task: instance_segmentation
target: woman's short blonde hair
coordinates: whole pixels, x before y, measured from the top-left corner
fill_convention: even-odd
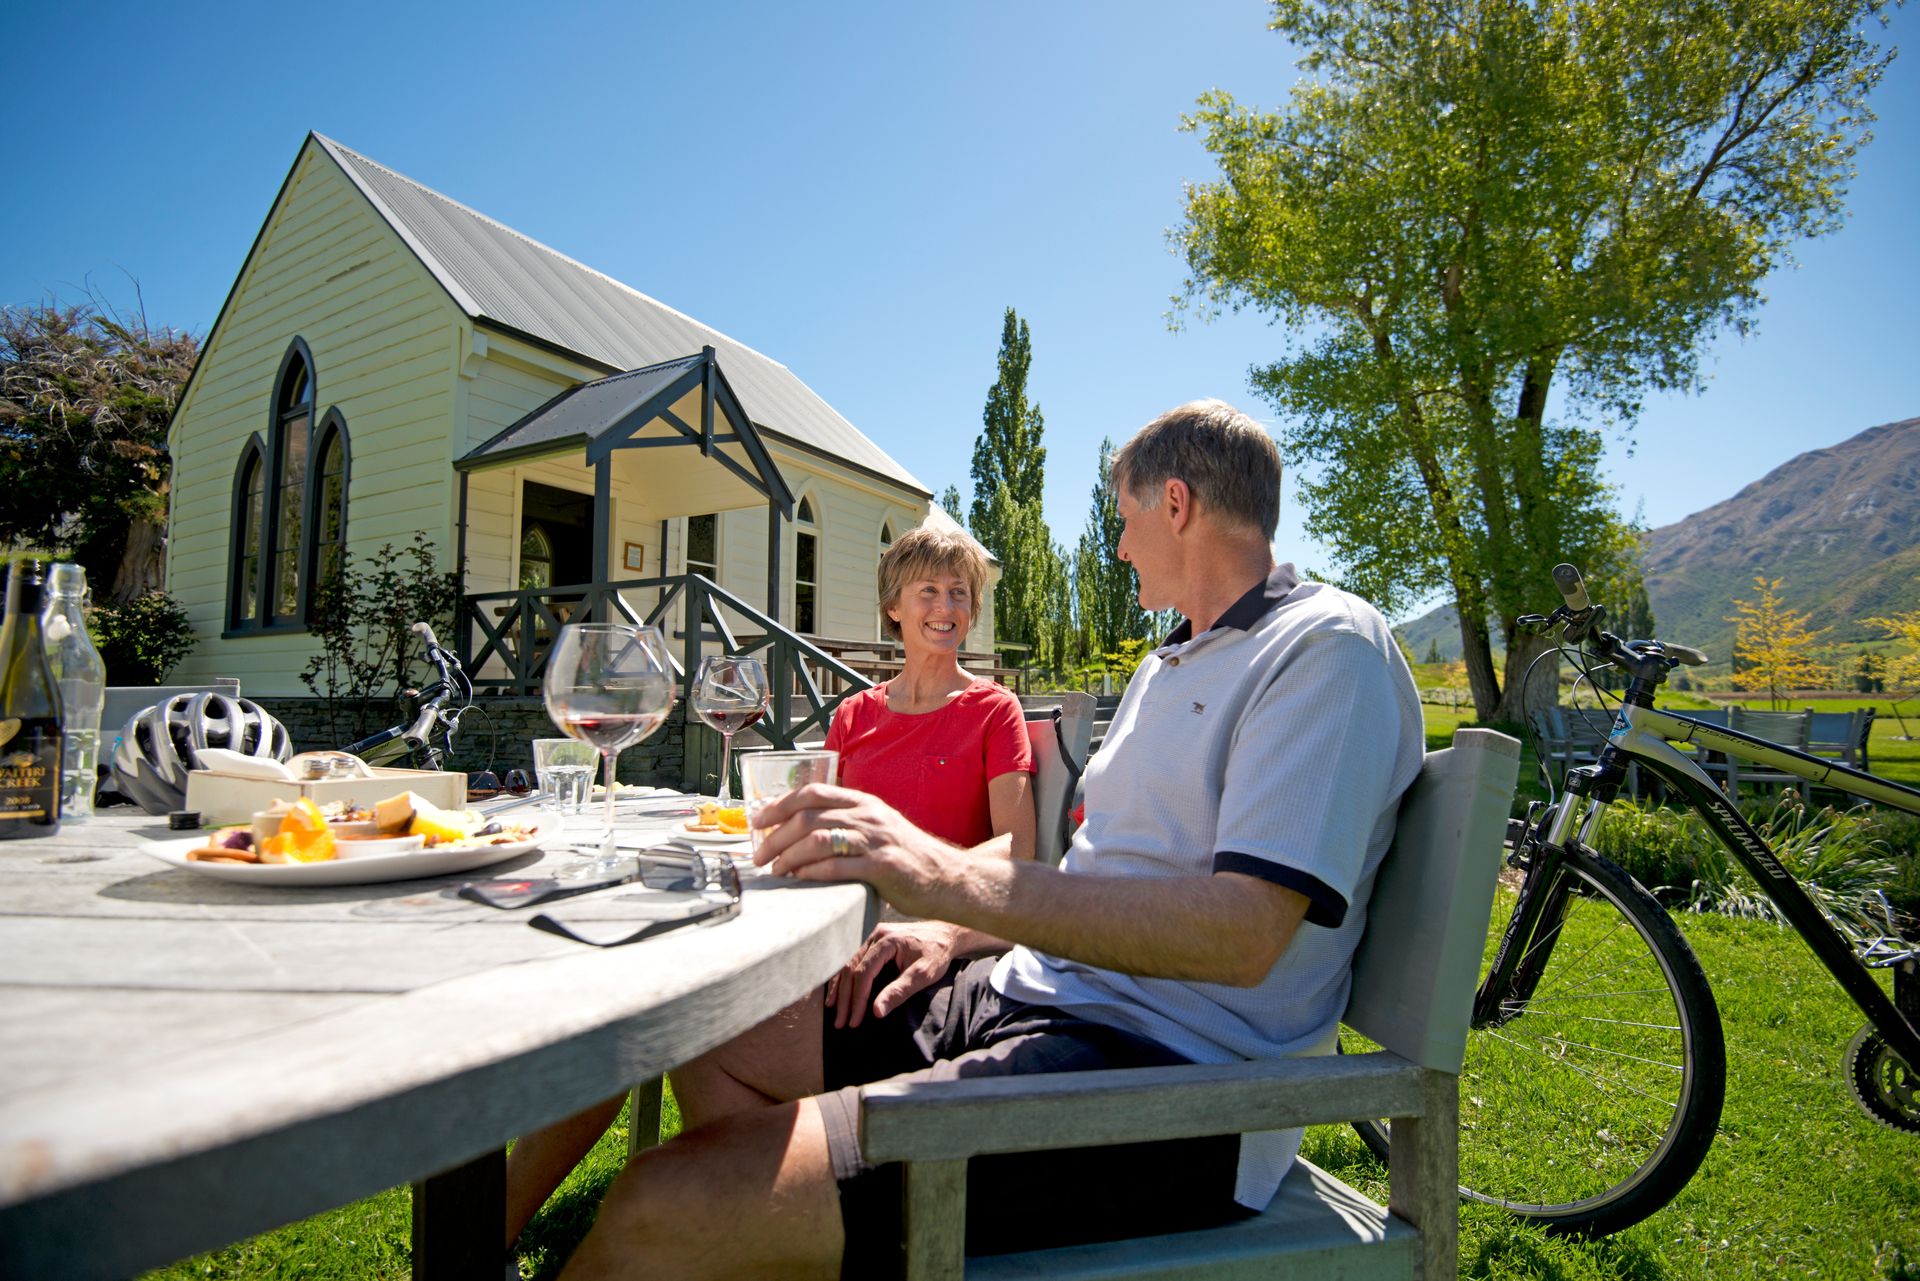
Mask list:
[[[921,526],[901,535],[880,560],[878,568],[878,609],[884,633],[897,641],[902,635],[900,626],[887,612],[898,606],[900,595],[906,584],[949,574],[961,578],[967,585],[976,619],[980,610],[991,566],[985,548],[961,529],[945,530]]]

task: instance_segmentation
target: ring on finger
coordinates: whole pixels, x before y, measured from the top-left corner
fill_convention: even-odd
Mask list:
[[[849,834],[846,829],[835,827],[825,830],[830,850],[834,857],[843,858],[850,853]]]

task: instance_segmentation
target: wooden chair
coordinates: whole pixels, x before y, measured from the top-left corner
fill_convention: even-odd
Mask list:
[[[1069,815],[1076,789],[1087,759],[1092,725],[1093,698],[1085,693],[1069,692],[1060,695],[1022,696],[1027,730],[1036,768],[1034,791],[1036,811],[1036,859],[1057,866],[1070,840]]]
[[[1730,710],[1729,729],[1759,737],[1786,747],[1806,751],[1808,744],[1810,714],[1805,712],[1774,712],[1756,711],[1735,705]],[[1790,786],[1799,791],[1803,800],[1809,799],[1810,788],[1804,780],[1795,775],[1750,761],[1717,756],[1702,767],[1709,773],[1723,776],[1725,793],[1737,799],[1741,784]]]
[[[1366,1054],[929,1083],[879,1083],[862,1089],[864,1152],[874,1162],[906,1162],[903,1256],[908,1278],[1111,1278],[1453,1277],[1456,1273],[1458,1076],[1520,753],[1518,742],[1493,730],[1461,729],[1450,748],[1430,754],[1401,808],[1398,832],[1375,885],[1344,1022],[1386,1048]],[[979,1154],[1285,1128],[1381,1117],[1392,1118],[1391,1198],[1385,1208],[1301,1159],[1264,1213],[1216,1229],[1011,1255],[963,1257],[965,1161]]]
[[[1867,745],[1876,709],[1864,708],[1846,712],[1820,712],[1808,707],[1803,713],[1808,719],[1807,745],[1803,749],[1811,754],[1830,759],[1854,769],[1867,770]]]

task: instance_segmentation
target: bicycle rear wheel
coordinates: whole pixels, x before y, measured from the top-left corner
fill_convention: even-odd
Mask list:
[[[1666,1205],[1697,1171],[1714,1134],[1724,1097],[1725,1049],[1717,1007],[1698,960],[1664,909],[1622,869],[1587,848],[1569,849],[1553,886],[1540,885],[1550,904],[1529,941],[1514,940],[1522,962],[1515,970],[1536,980],[1476,1006],[1496,1012],[1470,1030],[1460,1085],[1460,1177],[1462,1195],[1541,1224],[1554,1234],[1601,1236],[1629,1227]],[[1503,893],[1495,905],[1486,962],[1511,926],[1516,899]],[[1361,1134],[1383,1156],[1385,1126]]]

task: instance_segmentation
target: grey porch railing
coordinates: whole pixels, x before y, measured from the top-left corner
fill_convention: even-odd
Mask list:
[[[686,574],[465,596],[456,626],[457,650],[478,691],[538,696],[552,638],[564,622],[589,619],[660,625],[675,649],[676,675],[684,705],[706,643],[715,641],[726,655],[762,655],[773,696],[769,714],[755,730],[781,748],[791,748],[798,739],[824,737],[837,703],[849,693],[869,688],[874,682],[699,574]],[[623,593],[656,592],[656,604],[642,617]],[[671,614],[677,602],[685,602],[681,630],[673,631]],[[507,674],[482,674],[481,667],[498,658]],[[805,707],[805,715],[795,722],[796,700]]]

